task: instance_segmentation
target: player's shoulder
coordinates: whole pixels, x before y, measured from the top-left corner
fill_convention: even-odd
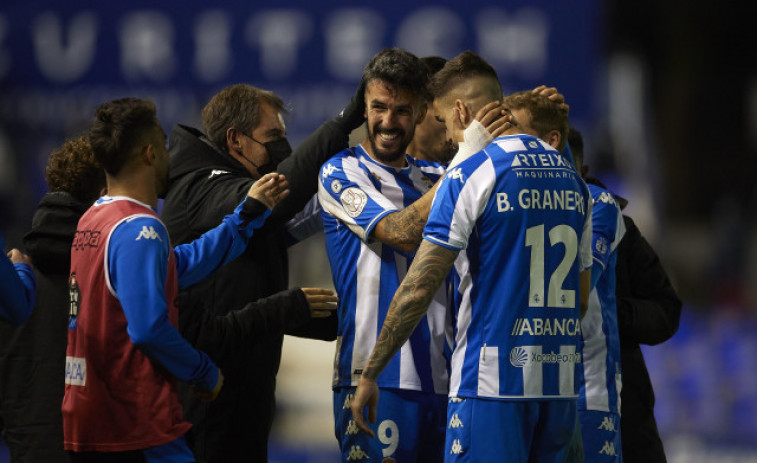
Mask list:
[[[112,236],[119,240],[140,242],[139,241],[149,242],[153,241],[163,243],[169,243],[169,237],[168,232],[162,221],[157,216],[146,214],[134,214],[127,217],[117,225]]]
[[[602,186],[592,183],[587,183],[587,186],[592,198],[595,203],[599,203],[606,204],[619,207],[618,203],[613,193],[608,189]]]
[[[345,165],[359,163],[359,155],[356,147],[349,147],[337,153],[324,163],[321,167],[320,171],[322,178],[326,178],[340,172],[343,172]]]

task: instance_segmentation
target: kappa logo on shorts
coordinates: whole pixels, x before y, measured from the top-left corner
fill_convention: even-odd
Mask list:
[[[355,187],[350,187],[345,189],[340,196],[340,200],[344,210],[349,217],[354,218],[360,215],[368,202],[368,198],[365,192]]]
[[[354,420],[350,419],[346,430],[345,435],[355,435],[359,433],[359,429],[356,424]]]
[[[617,456],[617,454],[614,447],[614,443],[607,441],[606,440],[602,448],[598,453],[610,456]]]
[[[354,394],[347,394],[343,405],[343,409],[349,409],[352,401],[354,398]]]
[[[450,454],[453,454],[458,455],[463,453],[463,449],[459,439],[455,439],[452,444]]]
[[[358,461],[366,459],[369,459],[369,456],[363,451],[359,445],[353,445],[350,449],[349,453],[346,459],[348,461]]]
[[[451,429],[455,429],[459,428],[464,427],[462,420],[459,417],[457,413],[455,413],[450,420],[449,424],[449,428]]]
[[[464,398],[456,397],[450,397],[449,400],[450,403],[461,403],[465,401],[465,399]]]
[[[607,253],[608,249],[608,243],[606,239],[606,238],[599,236],[595,244],[595,249],[599,254],[603,255]]]
[[[603,419],[602,423],[599,425],[597,429],[599,429],[611,432],[616,432],[616,428],[615,427],[614,422],[610,417],[606,416]]]
[[[152,239],[156,239],[161,242],[163,242],[159,235],[154,229],[153,226],[143,226],[136,240],[139,240],[143,238],[148,240]]]

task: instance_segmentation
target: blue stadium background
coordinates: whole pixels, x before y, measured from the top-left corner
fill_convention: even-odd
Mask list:
[[[466,49],[475,50],[496,67],[506,93],[545,84],[558,87],[571,107],[571,123],[584,133],[591,172],[631,201],[628,211],[660,254],[685,303],[680,331],[669,342],[644,350],[656,390],[658,423],[671,461],[757,461],[757,289],[748,283],[757,281],[755,162],[757,147],[757,89],[755,31],[747,24],[755,9],[745,4],[722,7],[692,1],[680,6],[669,2],[613,0],[469,2],[315,2],[284,0],[268,3],[161,1],[104,2],[36,0],[0,4],[0,226],[10,246],[20,246],[37,201],[46,191],[43,172],[47,154],[67,137],[81,133],[99,102],[127,95],[154,98],[167,133],[176,122],[199,126],[199,112],[211,94],[227,84],[245,82],[278,92],[292,111],[287,120],[290,140],[294,146],[324,120],[336,115],[352,94],[366,61],[381,48],[398,45],[417,54],[451,57]],[[336,450],[331,428],[329,381],[333,345],[287,340],[279,390],[279,416],[271,449],[271,461],[333,461]],[[293,249],[293,284],[330,285],[321,235]],[[0,443],[0,462],[7,460]]]

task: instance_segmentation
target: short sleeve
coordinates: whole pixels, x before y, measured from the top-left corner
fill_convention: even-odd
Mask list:
[[[381,218],[390,213],[398,210],[391,201],[384,196],[369,178],[369,173],[360,166],[358,158],[341,154],[334,157],[321,168],[319,179],[318,199],[324,211],[338,219],[346,225],[365,242],[375,226]]]

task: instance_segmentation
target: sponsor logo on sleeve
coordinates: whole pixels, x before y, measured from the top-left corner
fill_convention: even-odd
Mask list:
[[[464,183],[464,179],[462,173],[461,168],[456,168],[447,173],[446,177],[452,180],[458,180],[462,183]]]
[[[325,179],[336,171],[341,171],[341,170],[330,163],[323,168],[322,175],[323,179]]]
[[[342,186],[339,180],[335,179],[331,182],[331,183],[330,187],[334,194],[338,194],[342,191]]]
[[[341,194],[340,198],[343,208],[349,217],[354,218],[359,216],[364,209],[368,201],[368,197],[363,191],[355,187],[346,188]]]
[[[152,240],[156,239],[162,243],[162,240],[157,232],[155,231],[153,226],[143,226],[142,229],[136,239],[137,240],[144,239],[148,240]]]

